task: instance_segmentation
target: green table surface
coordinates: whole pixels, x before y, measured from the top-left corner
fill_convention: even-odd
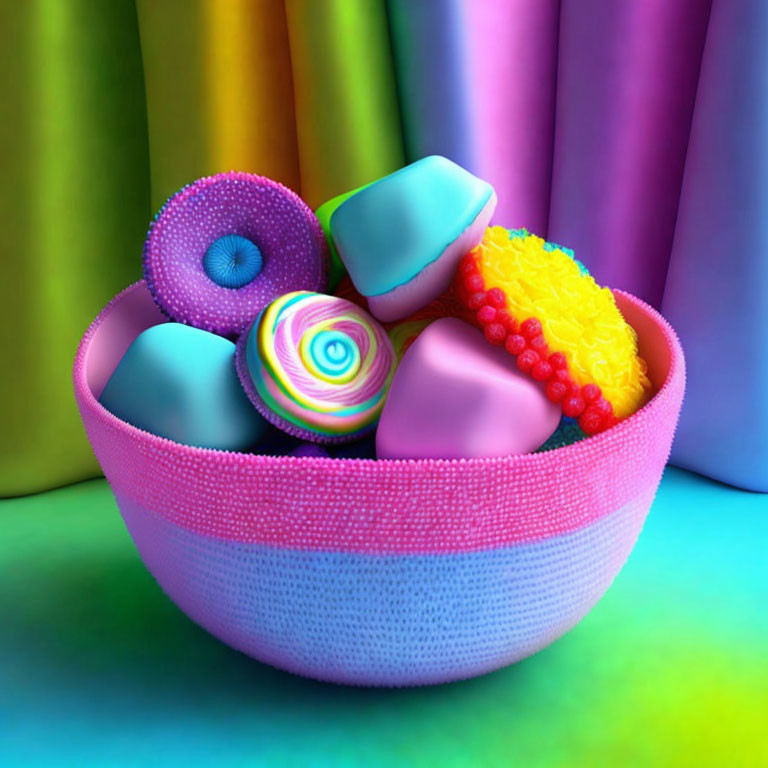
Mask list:
[[[520,664],[474,680],[430,688],[394,690],[350,689],[301,679],[260,664],[224,646],[191,622],[167,599],[144,568],[125,529],[105,480],[94,480],[44,494],[0,502],[0,765],[91,765],[464,766],[768,766],[768,497],[737,491],[679,470],[668,469],[640,540],[614,585],[586,619],[557,643]]]

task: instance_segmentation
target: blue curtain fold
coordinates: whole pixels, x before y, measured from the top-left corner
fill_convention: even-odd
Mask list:
[[[768,283],[768,4],[761,0],[714,0],[699,84],[674,243],[662,309],[679,334],[687,354],[688,380],[687,393],[672,457],[674,463],[731,484],[758,491],[768,491]]]

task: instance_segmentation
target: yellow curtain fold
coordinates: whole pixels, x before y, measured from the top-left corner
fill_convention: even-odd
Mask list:
[[[155,211],[175,190],[199,177],[233,169],[258,173],[276,179],[298,191],[300,186],[290,58],[283,0],[137,0],[142,55],[145,75],[152,181],[152,204]]]

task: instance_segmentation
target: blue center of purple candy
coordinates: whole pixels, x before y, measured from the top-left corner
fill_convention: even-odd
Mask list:
[[[203,258],[203,268],[207,276],[215,283],[223,288],[237,289],[241,288],[253,281],[261,272],[263,265],[263,258],[260,250],[255,244],[246,238],[235,234],[230,234],[219,238],[210,245]]]

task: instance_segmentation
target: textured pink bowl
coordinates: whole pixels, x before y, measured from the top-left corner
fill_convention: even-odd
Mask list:
[[[145,328],[165,321],[142,281],[120,294],[101,312],[81,341],[74,364],[74,389],[86,431],[143,561],[172,600],[188,615],[220,639],[258,659],[293,672],[325,680],[362,685],[410,685],[443,682],[489,672],[538,651],[575,625],[600,598],[624,563],[642,527],[668,457],[684,391],[684,360],[676,334],[657,312],[628,294],[616,293],[620,307],[639,334],[641,350],[658,393],[643,409],[611,430],[574,445],[546,453],[494,459],[395,461],[257,456],[186,447],[136,429],[107,412],[96,399],[129,343]]]

